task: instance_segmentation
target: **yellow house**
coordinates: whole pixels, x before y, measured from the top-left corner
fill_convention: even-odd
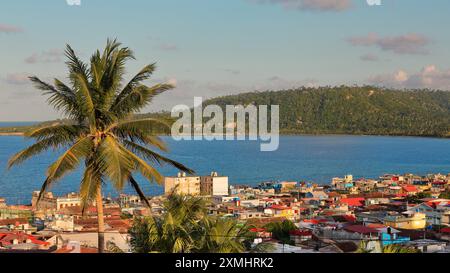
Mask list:
[[[288,182],[284,181],[286,182],[282,182],[278,183],[281,185],[281,192],[288,192],[295,189],[297,185],[297,182]]]
[[[177,194],[184,195],[198,196],[201,192],[200,181],[200,176],[188,176],[184,173],[180,173],[175,177],[165,177],[164,184],[164,188],[166,196],[173,192]]]
[[[405,212],[404,215],[389,216],[385,217],[384,221],[384,225],[389,226],[393,228],[410,230],[423,229],[426,227],[426,215],[423,213],[421,213]]]
[[[290,207],[279,205],[274,205],[264,210],[265,214],[267,214],[273,217],[281,217],[292,220],[293,219],[295,218],[295,210]]]

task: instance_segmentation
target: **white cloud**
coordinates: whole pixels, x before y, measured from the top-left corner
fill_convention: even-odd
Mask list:
[[[7,74],[5,78],[4,77],[4,82],[8,83],[6,84],[17,85],[23,85],[28,84],[30,83],[29,78],[29,74],[23,73],[10,73],[12,74]]]
[[[247,0],[254,3],[263,4],[271,4],[280,5],[287,9],[303,10],[318,11],[334,11],[336,12],[348,10],[352,5],[352,0]]]
[[[378,48],[384,51],[390,51],[397,54],[428,54],[429,50],[426,47],[430,44],[430,40],[425,36],[420,34],[412,33],[403,35],[386,37],[381,37],[375,33],[370,33],[366,36],[352,37],[348,39],[349,43],[355,46],[364,46],[369,47],[373,46]]]
[[[368,81],[369,83],[378,85],[382,86],[400,88],[424,88],[435,89],[450,90],[450,69],[446,70],[440,70],[437,66],[433,65],[428,65],[421,70],[417,72],[413,73],[408,73],[404,70],[399,70],[393,73],[389,74],[378,75],[370,78]]]
[[[49,49],[51,50],[44,51],[40,53],[34,53],[25,59],[25,62],[29,64],[42,63],[46,63],[61,62],[64,55],[64,51],[57,49]]]
[[[23,29],[19,27],[5,24],[0,24],[0,33],[18,33],[23,32]]]
[[[164,43],[162,44],[158,44],[160,45],[156,46],[157,49],[165,51],[175,51],[179,50],[179,48],[176,44],[168,43]]]
[[[363,61],[367,61],[372,62],[377,61],[379,60],[378,56],[374,54],[369,53],[364,55],[363,55],[359,58]]]

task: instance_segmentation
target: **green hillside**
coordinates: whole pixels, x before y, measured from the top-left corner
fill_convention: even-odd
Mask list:
[[[414,90],[391,90],[372,87],[352,87],[342,86],[340,87],[303,88],[293,90],[254,92],[215,98],[204,102],[204,106],[214,104],[224,107],[228,105],[280,105],[280,132],[286,134],[346,134],[423,136],[450,137],[450,92],[446,91]],[[138,118],[149,117],[169,117],[169,112],[163,113],[152,113],[135,116]],[[31,127],[21,128],[0,128],[0,133],[17,132],[22,132]]]
[[[450,130],[450,92],[442,91],[417,90],[409,91],[392,90],[369,87],[343,87],[302,88],[293,90],[257,92],[221,97],[209,100],[204,104],[231,105],[280,105],[280,131],[287,134],[357,134],[380,135],[431,136],[448,137]]]

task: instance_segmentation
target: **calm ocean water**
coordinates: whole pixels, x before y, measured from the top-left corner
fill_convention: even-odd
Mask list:
[[[414,173],[418,174],[439,173],[450,173],[450,140],[446,139],[403,137],[343,136],[282,136],[280,142],[280,149],[275,152],[259,152],[259,142],[239,141],[228,142],[224,141],[189,141],[177,142],[169,138],[165,138],[171,151],[170,156],[186,165],[202,175],[215,171],[230,177],[230,184],[255,184],[265,181],[294,180],[294,181],[305,180],[320,183],[330,183],[332,177],[352,174],[357,177],[376,178],[385,173]],[[44,180],[46,167],[56,158],[58,152],[49,152],[9,171],[5,170],[8,158],[31,143],[20,137],[0,137],[0,196],[7,198],[8,203],[30,204],[31,192],[39,189]],[[53,192],[60,194],[78,190],[81,173],[81,169],[65,178],[53,188]],[[150,195],[162,194],[163,187],[150,184],[139,177],[144,191]],[[168,167],[161,168],[163,175],[175,175],[177,171]],[[115,192],[108,188],[107,193],[115,196]],[[129,188],[124,192],[131,193]]]
[[[37,122],[0,122],[0,128],[3,127],[17,127],[28,126],[33,125],[39,123]]]

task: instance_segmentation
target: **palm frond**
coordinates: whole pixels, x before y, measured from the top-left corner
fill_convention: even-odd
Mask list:
[[[149,79],[155,70],[156,69],[156,65],[155,63],[146,66],[133,77],[127,84],[124,88],[116,97],[116,99],[114,103],[111,108],[112,111],[114,111],[119,103],[132,92],[135,87],[139,85],[142,81]]]
[[[40,90],[46,91],[42,94],[50,96],[47,100],[49,104],[53,106],[57,111],[63,111],[64,114],[70,117],[77,117],[81,114],[77,111],[79,106],[75,97],[75,93],[71,89],[66,86],[59,80],[55,79],[55,86],[52,85],[41,80],[38,77],[34,76],[29,78],[35,87]]]
[[[170,90],[174,88],[174,86],[170,84],[159,84],[154,86],[150,87],[143,85],[138,85],[131,90],[127,95],[115,104],[111,110],[113,112],[119,117],[125,117],[133,113],[137,112],[146,106],[152,101],[154,97],[166,91]]]
[[[92,162],[87,164],[85,171],[84,171],[80,186],[80,190],[81,204],[83,214],[86,209],[95,199],[97,195],[97,189],[102,183],[102,176],[94,162]]]
[[[188,168],[182,164],[173,160],[170,159],[150,150],[143,146],[133,142],[132,141],[124,140],[123,142],[125,146],[133,152],[154,163],[156,163],[160,165],[164,165],[166,163],[176,168],[181,171],[185,172],[189,174],[193,174],[196,172],[193,170]]]
[[[151,208],[150,202],[149,201],[142,190],[141,189],[138,183],[134,178],[132,175],[130,175],[129,180],[129,182],[131,186],[136,192],[142,201],[150,208]]]
[[[51,181],[55,181],[63,177],[67,173],[77,168],[82,158],[88,157],[91,152],[94,145],[92,137],[87,136],[80,139],[72,146],[68,149],[49,167],[47,171],[47,175]]]
[[[138,171],[146,178],[151,182],[155,181],[160,185],[163,181],[163,177],[155,168],[151,166],[141,158],[133,153],[122,146],[122,150],[132,161],[134,165],[134,170]]]
[[[75,92],[75,96],[79,106],[82,110],[83,114],[87,117],[92,125],[95,126],[95,103],[94,98],[96,94],[93,94],[94,92],[91,87],[89,80],[91,77],[91,73],[88,68],[77,56],[74,50],[67,44],[66,51],[66,56],[69,60],[65,63],[68,65],[70,71],[69,76],[74,87]]]
[[[39,128],[29,131],[25,133],[25,137],[38,139],[38,141],[46,138],[53,137],[58,137],[62,139],[66,139],[67,142],[74,141],[78,137],[87,132],[85,126],[79,125],[74,124],[74,125],[58,123],[52,125]]]
[[[9,159],[8,166],[8,170],[14,166],[22,163],[30,158],[46,151],[50,149],[56,149],[63,146],[68,145],[68,139],[63,136],[55,135],[41,140],[32,145],[18,153]]]
[[[157,134],[165,130],[167,131],[170,130],[171,124],[170,120],[165,119],[161,118],[146,118],[142,119],[133,119],[121,121],[117,123],[112,124],[107,130],[112,130],[118,128],[122,130],[133,131],[139,130],[147,134]]]
[[[145,144],[147,145],[156,147],[162,151],[167,151],[167,148],[164,142],[160,137],[152,135],[139,129],[132,127],[127,128],[129,129],[122,128],[116,127],[118,128],[112,129],[113,134],[117,136],[122,142],[125,140],[131,140],[129,141]]]
[[[135,167],[134,158],[130,156],[130,153],[127,153],[125,148],[111,136],[106,136],[102,141],[99,146],[98,151],[98,156],[97,160],[102,173],[110,179],[117,190],[122,190],[124,186]]]
[[[47,171],[47,177],[41,188],[40,194],[39,195],[38,202],[41,200],[44,194],[51,186],[65,175],[70,172],[77,168],[82,158],[88,157],[92,150],[93,145],[93,141],[91,137],[84,137],[79,140],[72,146],[67,150],[52,164],[50,166]]]

